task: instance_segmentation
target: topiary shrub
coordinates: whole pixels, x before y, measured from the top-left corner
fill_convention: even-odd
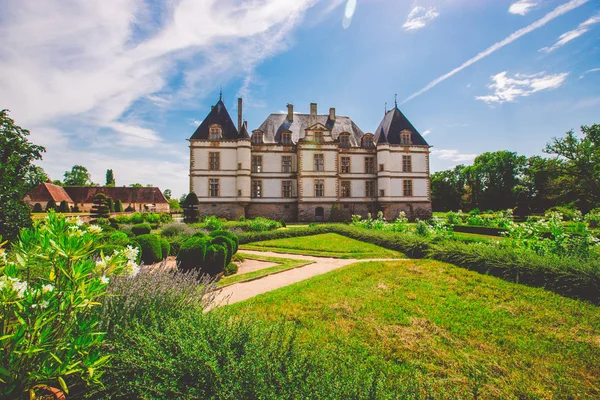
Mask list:
[[[127,205],[129,206],[125,209],[125,212],[132,212],[136,210],[130,205]]]
[[[43,212],[43,209],[40,203],[35,203],[33,207],[33,212],[35,213],[39,213]]]
[[[162,251],[160,238],[158,236],[150,234],[145,234],[136,237],[136,242],[140,245],[142,254],[141,257],[142,262],[147,265],[155,263],[162,260]]]
[[[226,264],[225,263],[227,255],[227,249],[225,246],[218,244],[212,244],[207,248],[206,255],[206,261],[201,270],[202,274],[207,274],[214,277],[223,272]]]
[[[92,216],[92,220],[94,221],[100,218],[109,218],[110,214],[110,210],[108,206],[107,199],[106,195],[102,193],[97,193],[93,198],[93,205],[90,211]]]
[[[206,258],[208,240],[202,237],[192,236],[184,241],[181,245],[177,258],[178,269],[187,272],[194,270],[200,270],[204,265]]]
[[[236,274],[238,272],[238,268],[237,264],[233,263],[230,263],[225,267],[224,272],[224,276],[228,276]]]
[[[208,236],[205,233],[205,232],[202,231],[198,231],[196,232],[191,236],[196,237],[204,238]]]
[[[184,241],[188,239],[191,236],[187,235],[179,235],[181,236],[176,236],[165,239],[169,242],[170,246],[170,250],[169,255],[172,256],[177,256]]]
[[[60,204],[58,208],[58,212],[63,213],[67,213],[69,212],[69,208],[68,204],[64,199]]]
[[[160,238],[160,241],[162,253],[162,259],[164,259],[169,256],[170,252],[170,244],[166,239],[162,238]]]
[[[123,212],[123,210],[122,201],[118,199],[115,202],[114,207],[114,211],[117,212]]]
[[[151,232],[151,228],[150,224],[144,223],[140,223],[142,224],[137,224],[132,227],[131,229],[132,231],[136,236],[141,235],[148,234]]]
[[[223,230],[215,230],[217,231],[213,231],[208,235],[211,237],[217,237],[221,236],[226,237],[230,239],[234,242],[235,246],[233,250],[233,254],[234,254],[238,251],[239,243],[239,239],[237,235],[231,232]]]
[[[227,237],[223,236],[217,236],[212,239],[211,244],[215,244],[222,245],[227,249],[227,252],[225,261],[224,266],[228,265],[231,261],[233,254],[235,254],[235,250],[236,248],[235,244],[233,240]]]
[[[130,240],[126,233],[122,232],[115,232],[110,235],[109,239],[109,243],[112,244],[116,245],[125,246],[130,242]]]
[[[55,200],[51,198],[48,202],[46,206],[46,211],[52,210],[56,210],[57,206]]]

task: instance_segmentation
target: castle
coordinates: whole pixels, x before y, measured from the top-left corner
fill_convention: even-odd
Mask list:
[[[317,221],[348,220],[355,214],[365,216],[382,211],[387,220],[395,219],[402,210],[410,218],[428,218],[431,214],[430,177],[429,162],[430,146],[396,106],[387,112],[374,133],[365,133],[348,117],[336,115],[336,108],[330,108],[328,114],[318,115],[317,104],[311,103],[309,114],[294,114],[293,105],[288,104],[288,113],[272,114],[256,129],[249,133],[246,121],[242,122],[242,98],[238,99],[238,116],[237,127],[233,122],[221,97],[190,138],[190,191],[196,194],[200,202],[200,216],[214,215],[234,220],[242,216],[249,218],[261,216],[288,221]]]

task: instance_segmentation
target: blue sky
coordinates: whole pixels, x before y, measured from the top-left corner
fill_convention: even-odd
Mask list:
[[[41,164],[55,180],[74,164],[86,165],[95,182],[103,183],[106,168],[114,169],[118,186],[138,182],[172,189],[175,195],[187,192],[189,153],[187,139],[217,100],[221,85],[227,106],[235,121],[237,96],[244,97],[244,117],[254,130],[269,113],[282,111],[291,102],[297,112],[307,112],[311,102],[317,102],[321,113],[335,106],[338,115],[348,115],[366,132],[372,132],[383,117],[385,102],[390,109],[397,93],[400,108],[432,145],[431,170],[435,171],[469,162],[481,152],[508,149],[527,155],[540,154],[545,143],[568,130],[600,121],[600,2],[596,0],[434,0],[412,1],[370,0],[216,0],[144,1],[140,0],[74,1],[0,0],[0,107],[9,109],[16,122],[32,131],[31,140],[48,148]]]

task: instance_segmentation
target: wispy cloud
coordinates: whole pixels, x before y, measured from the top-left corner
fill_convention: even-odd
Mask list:
[[[458,150],[454,149],[433,149],[431,153],[434,156],[442,160],[446,160],[463,163],[464,162],[471,162],[479,155],[472,153],[462,153]]]
[[[523,16],[525,15],[532,9],[538,5],[538,1],[526,0],[518,0],[510,5],[509,10],[510,13],[519,15]]]
[[[600,72],[600,68],[594,68],[586,71],[580,75],[579,79],[583,79],[587,74],[595,72]]]
[[[496,43],[474,57],[468,60],[458,67],[432,81],[420,90],[414,93],[404,100],[403,104],[426,92],[457,73],[470,66],[523,36],[545,25],[549,22],[581,6],[590,0],[571,0],[555,9],[538,20],[524,28],[518,30],[503,40]]]
[[[342,24],[344,29],[347,29],[350,25],[352,21],[356,8],[357,4],[357,0],[347,0],[344,13]]]
[[[404,30],[408,31],[422,29],[429,23],[440,15],[436,7],[432,7],[414,6],[408,16],[406,21],[403,25]]]
[[[487,86],[493,90],[493,94],[485,96],[476,96],[475,98],[490,104],[501,104],[507,102],[513,102],[519,97],[525,97],[540,91],[558,88],[564,83],[569,73],[546,74],[545,72],[530,75],[520,74],[515,74],[513,78],[507,76],[507,72],[504,71],[491,77],[492,83]]]
[[[432,130],[431,129],[427,129],[429,130],[426,130],[423,132],[422,133],[423,136],[426,136],[430,134],[431,132],[432,134]]]
[[[577,28],[573,30],[566,32],[559,36],[558,40],[551,46],[542,48],[538,51],[549,53],[563,46],[573,40],[579,37],[589,31],[593,25],[600,22],[600,14],[594,16],[579,24]]]
[[[454,123],[452,124],[447,124],[446,127],[466,127],[470,125],[471,124],[465,123]]]

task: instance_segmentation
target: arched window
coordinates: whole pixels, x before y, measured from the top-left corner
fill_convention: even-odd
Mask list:
[[[222,129],[220,125],[214,124],[209,127],[209,140],[218,140],[222,138]]]
[[[410,131],[406,130],[403,130],[401,133],[401,144],[404,145],[410,145],[411,143],[411,135]]]
[[[368,148],[376,147],[374,145],[373,137],[371,134],[367,134],[363,136],[363,147]]]
[[[255,144],[262,144],[263,142],[263,134],[260,132],[254,132],[252,135],[252,143]]]
[[[351,146],[350,139],[350,135],[347,133],[344,133],[340,134],[340,147],[349,147]]]

